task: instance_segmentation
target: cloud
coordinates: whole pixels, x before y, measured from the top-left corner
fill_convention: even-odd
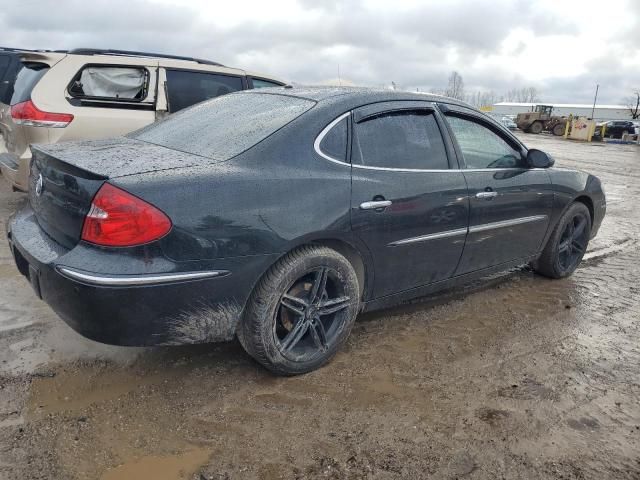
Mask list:
[[[449,72],[455,69],[461,73],[469,90],[493,90],[498,94],[510,88],[532,85],[537,86],[550,101],[588,101],[592,84],[599,81],[603,84],[603,101],[618,103],[633,83],[639,86],[640,56],[631,46],[640,29],[640,2],[631,1],[627,13],[636,20],[611,29],[611,35],[602,35],[608,24],[600,24],[598,31],[585,27],[586,21],[559,11],[552,0],[405,1],[392,4],[385,0],[347,0],[343,1],[287,0],[286,6],[247,1],[230,6],[204,0],[176,3],[169,0],[94,0],[89,4],[80,0],[59,0],[53,8],[43,8],[43,2],[27,0],[5,0],[0,15],[3,42],[10,46],[58,49],[81,47],[95,47],[153,51],[209,58],[230,65],[270,74],[299,83],[325,83],[340,76],[358,84],[377,86],[393,82],[405,88],[425,90],[445,88]],[[611,63],[614,52],[627,54],[625,61]],[[608,41],[590,44],[594,32]],[[601,7],[601,2],[592,0],[594,11]],[[626,5],[618,3],[616,8],[625,10]]]

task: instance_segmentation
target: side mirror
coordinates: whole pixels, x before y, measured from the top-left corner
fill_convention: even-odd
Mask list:
[[[536,149],[529,149],[526,159],[527,163],[530,168],[548,168],[554,165],[555,161],[551,156],[544,152],[540,150]]]

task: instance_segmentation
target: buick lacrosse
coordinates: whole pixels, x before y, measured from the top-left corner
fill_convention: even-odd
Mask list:
[[[347,88],[295,88],[285,87],[235,93],[207,101],[125,137],[33,147],[28,203],[8,224],[8,238],[18,268],[35,290],[71,327],[92,340],[119,345],[160,345],[225,341],[237,336],[248,353],[273,372],[288,375],[308,372],[326,363],[344,343],[359,312],[376,309],[453,286],[493,272],[529,263],[542,275],[559,279],[574,272],[605,214],[605,197],[598,178],[583,172],[553,167],[554,160],[542,151],[526,147],[502,125],[465,104],[449,98],[393,91]]]

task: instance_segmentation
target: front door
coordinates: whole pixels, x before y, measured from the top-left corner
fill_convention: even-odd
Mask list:
[[[374,259],[374,297],[380,297],[451,277],[456,269],[464,247],[469,212],[466,183],[463,175],[455,163],[451,141],[441,134],[445,127],[432,105],[426,102],[390,102],[364,107],[353,112],[352,173],[351,217],[353,230],[368,247]]]
[[[456,274],[462,274],[535,255],[542,247],[542,242],[548,227],[552,209],[553,193],[549,175],[545,169],[527,168],[524,149],[511,135],[469,110],[461,109],[457,110],[447,109],[446,118],[456,141],[458,151],[464,161],[463,170],[469,191],[470,209],[469,231],[463,255]]]

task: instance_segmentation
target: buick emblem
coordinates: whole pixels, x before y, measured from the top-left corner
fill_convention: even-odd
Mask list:
[[[43,186],[43,180],[42,173],[41,175],[40,173],[35,186],[35,190],[36,196],[40,196],[42,194]]]

